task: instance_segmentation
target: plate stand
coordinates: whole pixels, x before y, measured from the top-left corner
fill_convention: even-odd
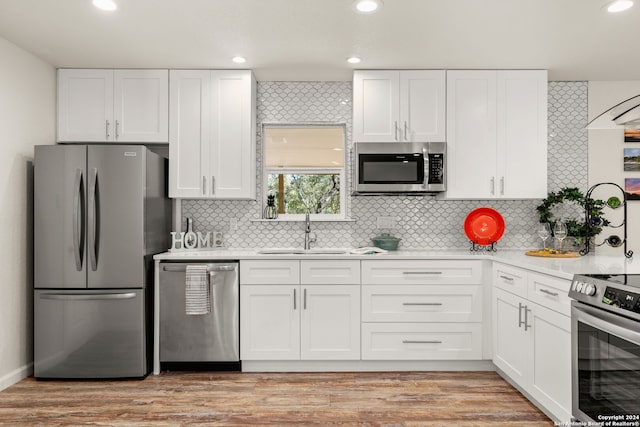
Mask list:
[[[498,242],[492,242],[486,245],[480,245],[472,241],[470,241],[471,245],[470,250],[472,252],[479,252],[483,251],[492,252],[497,252],[497,247],[496,249],[495,244]]]

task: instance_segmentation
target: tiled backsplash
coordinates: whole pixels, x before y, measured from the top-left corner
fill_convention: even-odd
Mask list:
[[[203,231],[216,230],[225,232],[225,246],[233,248],[274,247],[301,247],[304,235],[304,225],[298,222],[276,222],[254,221],[260,219],[264,202],[261,195],[261,124],[330,122],[346,124],[346,145],[351,147],[352,111],[352,87],[350,82],[258,82],[258,156],[257,174],[259,201],[244,201],[182,200],[182,216],[194,218],[194,229]],[[532,233],[538,218],[535,208],[541,200],[465,201],[436,200],[430,197],[402,196],[347,197],[347,212],[352,221],[344,222],[315,222],[312,229],[318,236],[317,247],[353,247],[371,244],[370,239],[381,232],[376,228],[377,216],[390,216],[396,218],[396,227],[390,231],[401,240],[400,248],[406,249],[469,248],[469,243],[463,231],[464,219],[471,210],[482,206],[493,207],[505,217],[506,231],[497,248],[527,248],[538,244],[539,239]],[[550,191],[571,185],[586,190],[587,182],[587,131],[583,129],[587,121],[587,82],[550,82],[548,91],[549,137],[548,180]],[[237,229],[230,229],[231,220],[237,220]]]

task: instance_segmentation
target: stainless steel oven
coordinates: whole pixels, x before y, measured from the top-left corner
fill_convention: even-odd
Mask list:
[[[575,419],[591,425],[640,425],[640,275],[618,274],[620,275],[575,275],[568,295],[574,299],[572,307],[572,414]]]

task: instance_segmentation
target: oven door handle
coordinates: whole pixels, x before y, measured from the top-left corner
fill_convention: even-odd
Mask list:
[[[637,332],[638,328],[638,322],[603,310],[590,307],[581,303],[572,302],[571,313],[575,323],[576,321],[588,324],[593,327],[631,342],[640,346],[640,332]]]

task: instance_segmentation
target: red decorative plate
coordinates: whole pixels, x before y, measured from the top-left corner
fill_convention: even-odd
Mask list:
[[[464,231],[468,238],[473,242],[480,245],[488,245],[497,242],[503,235],[505,227],[504,219],[499,212],[490,208],[482,207],[471,211],[467,216],[464,223]]]

